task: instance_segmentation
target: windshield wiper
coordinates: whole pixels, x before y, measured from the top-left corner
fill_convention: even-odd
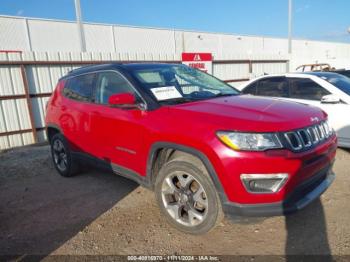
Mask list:
[[[192,99],[184,97],[179,97],[181,98],[176,98],[168,100],[161,101],[161,103],[168,104],[178,104],[183,103],[195,101]]]
[[[215,97],[220,97],[235,96],[240,94],[238,93],[239,94],[229,93],[225,93],[227,94],[223,93],[218,93],[220,94],[216,94]]]
[[[168,100],[161,101],[161,103],[166,104],[170,104],[170,105],[174,104],[178,104],[182,103],[198,101],[203,100],[211,99],[221,97],[233,96],[240,95],[239,93],[237,94],[219,93],[214,96],[210,97],[192,98],[188,97],[184,97],[176,98]]]

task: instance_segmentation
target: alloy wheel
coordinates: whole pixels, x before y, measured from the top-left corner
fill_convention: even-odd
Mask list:
[[[192,175],[182,172],[173,172],[165,178],[162,184],[162,200],[165,208],[169,215],[177,222],[190,227],[196,226],[202,223],[205,219],[208,213],[208,202],[207,195],[202,185]]]

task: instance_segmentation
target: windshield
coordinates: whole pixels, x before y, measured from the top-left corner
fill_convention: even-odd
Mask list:
[[[156,99],[161,103],[171,104],[180,103],[213,98],[215,97],[237,95],[241,93],[229,85],[208,74],[184,65],[160,65],[162,66],[143,69],[137,69],[133,70],[133,74],[142,86],[142,87],[151,92]]]
[[[324,79],[338,88],[342,91],[346,93],[348,95],[350,95],[350,79],[342,75],[333,75],[331,76],[322,76],[323,80]]]
[[[343,75],[349,78],[350,78],[350,70],[345,70],[343,71],[336,71],[336,73]]]

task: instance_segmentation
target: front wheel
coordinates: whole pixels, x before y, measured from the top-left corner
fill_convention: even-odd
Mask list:
[[[213,184],[209,176],[194,164],[176,159],[165,164],[161,169],[157,177],[155,188],[156,197],[162,213],[164,214],[170,224],[174,226],[178,229],[186,233],[195,234],[202,234],[207,232],[213,228],[220,220],[222,211],[220,201]]]

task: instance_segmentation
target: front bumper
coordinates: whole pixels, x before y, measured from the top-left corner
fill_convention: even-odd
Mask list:
[[[262,152],[244,152],[232,150],[222,144],[216,145],[215,150],[217,155],[218,161],[213,163],[215,168],[216,174],[222,186],[222,191],[218,188],[221,198],[222,204],[226,203],[231,203],[244,206],[280,203],[285,201],[300,185],[317,175],[320,171],[331,166],[335,159],[337,146],[337,138],[333,136],[328,140],[314,148],[304,152],[296,153],[286,149],[278,150],[270,150]],[[284,173],[289,175],[288,179],[284,186],[276,193],[262,194],[248,192],[241,180],[241,174],[278,174]],[[215,156],[210,159],[215,159]]]
[[[238,204],[231,202],[227,202],[223,204],[223,208],[225,215],[232,216],[240,216],[263,217],[285,215],[295,212],[302,209],[311,203],[319,197],[325,192],[335,179],[335,175],[332,170],[332,165],[329,165],[307,180],[297,187],[284,201],[280,202],[265,204]]]

